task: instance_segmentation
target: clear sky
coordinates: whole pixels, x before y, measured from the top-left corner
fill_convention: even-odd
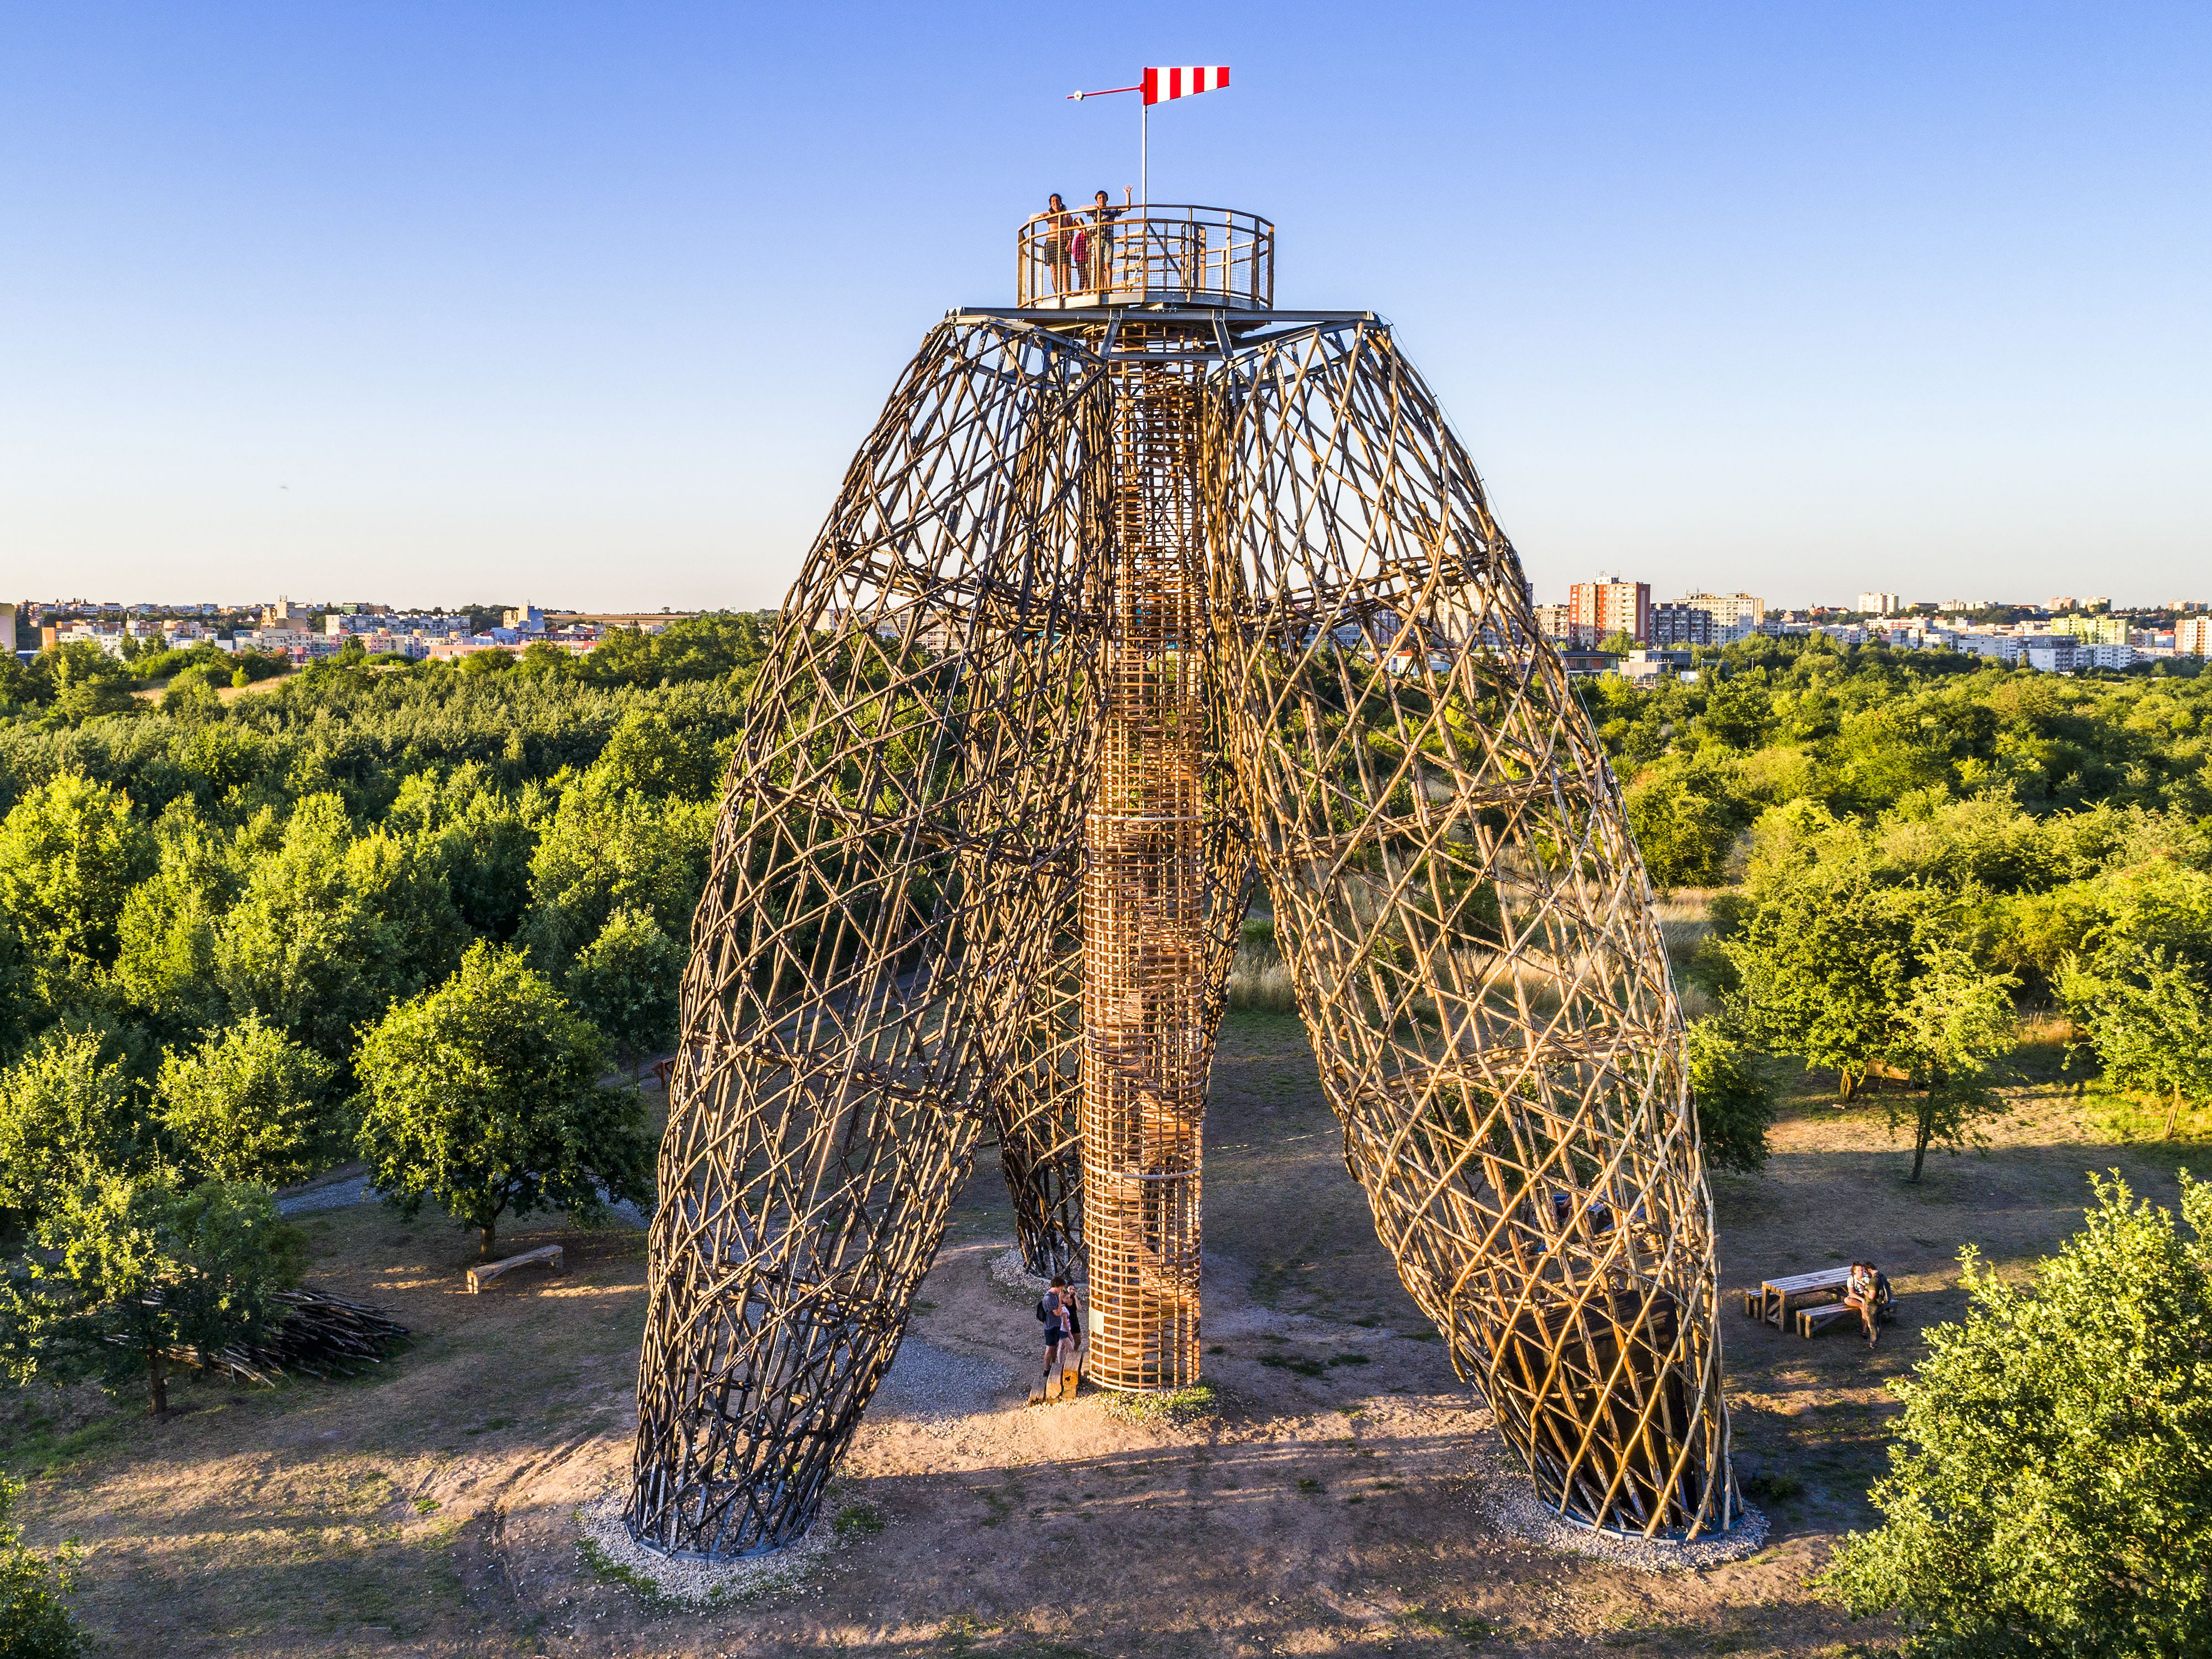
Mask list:
[[[0,598],[354,599],[673,607],[772,605],[792,578],[854,447],[925,328],[954,303],[1011,303],[1013,231],[1044,197],[1135,182],[1136,100],[1066,103],[1065,92],[1126,83],[1145,63],[1229,63],[1232,87],[1154,112],[1153,196],[1255,210],[1279,224],[1279,302],[1377,309],[1446,401],[1545,599],[1601,567],[1652,581],[1656,597],[1744,586],[1783,603],[1848,602],[1863,587],[1935,599],[2103,592],[2124,604],[2212,593],[2212,10],[2197,4],[1665,3],[802,5],[396,0],[352,3],[0,4]]]

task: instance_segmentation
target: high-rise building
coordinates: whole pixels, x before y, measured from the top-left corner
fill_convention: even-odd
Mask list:
[[[1686,601],[1661,604],[1651,608],[1649,642],[1654,647],[1691,646],[1709,646],[1724,641],[1729,635],[1710,610]]]
[[[1572,606],[1564,604],[1534,605],[1533,612],[1537,630],[1547,640],[1571,645],[1588,645],[1595,642],[1581,637],[1575,627]]]
[[[1863,614],[1886,617],[1896,614],[1904,608],[1902,598],[1894,592],[1869,592],[1858,594],[1856,608]]]
[[[1638,641],[1648,641],[1650,622],[1650,585],[1601,577],[1594,582],[1571,584],[1569,605],[1574,627],[1592,630],[1591,637],[1599,641],[1624,632]]]
[[[12,655],[16,649],[16,607],[11,603],[0,603],[0,652]]]
[[[2174,645],[2178,654],[2212,657],[2212,615],[2185,617],[2178,620],[2174,630]]]

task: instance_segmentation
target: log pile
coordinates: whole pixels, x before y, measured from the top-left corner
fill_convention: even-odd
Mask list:
[[[270,1387],[281,1376],[301,1373],[321,1380],[356,1375],[367,1366],[376,1364],[409,1337],[408,1328],[372,1307],[312,1290],[280,1292],[275,1298],[288,1310],[281,1324],[262,1341],[232,1345],[211,1355],[191,1347],[172,1353],[172,1358],[215,1371],[238,1382]]]

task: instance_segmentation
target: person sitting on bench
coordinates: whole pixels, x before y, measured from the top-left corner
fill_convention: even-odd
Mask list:
[[[1851,1263],[1845,1288],[1844,1304],[1859,1313],[1869,1348],[1878,1342],[1878,1318],[1893,1297],[1887,1277],[1871,1262],[1856,1261]]]

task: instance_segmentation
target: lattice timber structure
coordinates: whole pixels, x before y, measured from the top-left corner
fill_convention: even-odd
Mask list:
[[[1328,1092],[1383,1242],[1549,1504],[1571,1520],[1648,1536],[1693,1537],[1734,1523],[1708,1199],[1668,964],[1616,785],[1558,658],[1536,633],[1520,566],[1432,396],[1371,314],[1274,309],[1272,228],[1249,216],[1152,207],[1061,240],[1024,233],[1023,307],[956,311],[929,334],[859,455],[785,609],[731,775],[695,936],[654,1224],[630,1528],[659,1550],[726,1559],[799,1537],[891,1356],[980,1135],[994,1134],[1031,1267],[1088,1267],[1093,1377],[1116,1389],[1172,1389],[1199,1376],[1200,1125],[1206,1072],[1246,899],[1263,884]]]

